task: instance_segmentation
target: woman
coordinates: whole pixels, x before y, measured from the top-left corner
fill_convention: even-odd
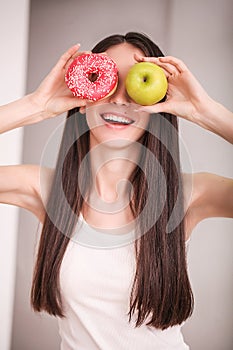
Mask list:
[[[63,349],[188,349],[181,334],[181,325],[191,315],[193,308],[193,297],[187,273],[186,258],[186,244],[195,225],[205,218],[214,216],[233,217],[233,180],[208,173],[182,174],[179,159],[177,115],[193,122],[219,135],[231,143],[233,139],[233,117],[231,112],[210,98],[183,63],[172,57],[164,57],[158,47],[146,36],[136,33],[129,33],[124,36],[116,35],[107,38],[96,45],[92,52],[105,52],[117,62],[119,81],[116,92],[102,101],[90,102],[74,98],[64,83],[65,71],[76,55],[79,45],[74,46],[63,55],[51,72],[35,92],[0,109],[1,130],[5,131],[49,118],[69,110],[57,162],[56,169],[42,169],[41,184],[39,167],[27,165],[2,167],[0,176],[0,202],[21,206],[33,212],[43,224],[32,288],[32,305],[36,311],[44,310],[59,317],[59,325]],[[162,67],[167,77],[169,86],[166,100],[153,106],[145,107],[135,105],[126,92],[124,82],[129,69],[135,62],[150,61]]]

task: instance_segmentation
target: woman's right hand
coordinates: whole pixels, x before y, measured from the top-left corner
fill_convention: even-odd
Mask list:
[[[82,53],[78,53],[78,51],[80,44],[78,44],[73,46],[64,53],[60,58],[57,63],[50,72],[45,78],[37,89],[30,95],[33,101],[39,108],[47,118],[53,117],[76,107],[80,107],[85,105],[86,101],[78,98],[74,96],[67,86],[65,82],[65,74],[68,67],[74,59],[76,57]]]

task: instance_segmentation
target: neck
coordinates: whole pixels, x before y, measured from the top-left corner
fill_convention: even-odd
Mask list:
[[[132,143],[120,148],[112,147],[106,144],[102,144],[91,148],[91,153],[90,157],[91,163],[91,169],[93,181],[93,187],[91,190],[90,197],[96,201],[100,201],[105,202],[109,207],[109,204],[116,205],[122,205],[125,200],[128,202],[130,189],[131,185],[129,179],[132,173],[137,166],[140,154],[141,144],[137,143]]]

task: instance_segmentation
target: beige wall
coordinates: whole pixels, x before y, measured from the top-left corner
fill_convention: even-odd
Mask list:
[[[107,35],[117,32],[125,33],[130,30],[142,31],[150,35],[166,53],[175,55],[183,59],[200,80],[212,96],[233,109],[231,93],[233,55],[231,46],[232,32],[232,2],[228,0],[210,1],[160,0],[116,2],[107,1],[43,0],[38,1],[34,0],[31,4],[28,81],[28,91],[33,90],[56,61],[60,54],[73,43],[80,42],[83,49],[89,49],[100,39]],[[232,304],[233,287],[232,272],[233,264],[231,250],[233,239],[232,231],[233,223],[231,219],[210,219],[201,223],[194,231],[189,253],[189,265],[196,301],[196,308],[193,316],[184,327],[184,335],[193,350],[230,350],[232,343],[232,329],[233,325]],[[59,339],[55,320],[47,316],[35,315],[31,310],[29,304],[29,296],[33,254],[38,223],[30,213],[22,210],[20,217],[17,268],[17,272],[12,350],[24,350],[59,349]],[[182,135],[192,160],[193,171],[209,171],[231,177],[233,173],[232,156],[232,148],[228,143],[216,136],[190,123],[182,121],[181,126]],[[55,127],[64,119],[62,115],[54,120],[49,120],[39,124],[26,127],[24,131],[24,163],[39,163],[45,144]]]
[[[196,304],[194,315],[184,328],[184,334],[194,350],[231,350],[233,343],[233,309],[232,305],[233,285],[233,276],[232,272],[233,264],[232,254],[233,238],[233,219],[214,218],[203,221],[198,225],[193,233],[189,257],[190,273],[194,291]],[[210,95],[233,110],[232,89],[233,65],[233,49],[232,45],[233,29],[232,19],[233,7],[232,1],[205,0],[201,1],[185,1],[175,0],[173,5],[170,41],[170,53],[183,59],[206,88]],[[233,177],[233,154],[232,145],[221,139],[222,138],[182,120],[182,134],[184,138],[192,159],[193,171],[207,171],[226,176]]]

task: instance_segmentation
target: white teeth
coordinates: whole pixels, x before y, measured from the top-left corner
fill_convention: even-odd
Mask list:
[[[117,123],[131,124],[133,121],[131,119],[124,117],[114,115],[110,114],[105,114],[107,115],[102,114],[104,115],[101,115],[104,120],[108,121],[119,122]]]

